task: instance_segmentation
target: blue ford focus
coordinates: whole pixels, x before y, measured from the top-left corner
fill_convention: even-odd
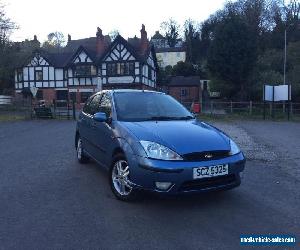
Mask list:
[[[241,182],[240,173],[244,170],[245,162],[245,157],[233,140],[216,128],[198,120],[178,102],[170,96],[160,92],[137,90],[107,90],[95,94],[88,99],[78,119],[75,138],[78,162],[85,163],[92,158],[109,171],[109,179],[112,191],[118,199],[125,200],[135,199],[141,191],[149,191],[166,194],[172,194],[191,193],[230,189],[239,186]]]

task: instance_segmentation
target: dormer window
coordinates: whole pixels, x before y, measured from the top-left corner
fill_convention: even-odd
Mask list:
[[[17,78],[18,82],[24,81],[23,80],[23,69],[18,69],[17,72]]]
[[[97,70],[95,66],[92,65],[91,68],[91,75],[93,75],[93,76],[97,74]]]
[[[35,80],[38,81],[42,81],[43,79],[43,71],[41,70],[35,70]]]
[[[124,62],[120,63],[108,63],[107,66],[107,75],[110,76],[117,76],[130,75],[134,75],[135,70],[133,62]]]
[[[148,79],[152,80],[152,71],[150,67],[148,65]]]
[[[97,73],[96,67],[92,65],[76,65],[75,70],[75,76],[78,77],[86,77],[95,76]]]

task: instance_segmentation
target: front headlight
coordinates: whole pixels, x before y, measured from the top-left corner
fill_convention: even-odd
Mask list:
[[[230,144],[231,150],[230,151],[230,155],[234,155],[240,153],[240,150],[236,143],[232,140],[230,138]]]
[[[164,160],[183,160],[180,155],[177,154],[177,153],[166,147],[157,143],[149,141],[140,141],[140,142],[144,149],[146,153],[149,158]]]

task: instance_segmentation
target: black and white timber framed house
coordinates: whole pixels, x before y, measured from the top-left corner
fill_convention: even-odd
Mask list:
[[[96,37],[74,40],[68,34],[68,43],[60,52],[56,53],[46,51],[40,49],[35,51],[31,57],[24,63],[20,63],[15,70],[15,90],[18,95],[25,89],[32,87],[38,87],[37,99],[42,99],[49,103],[55,100],[64,100],[71,99],[79,103],[84,103],[87,98],[93,93],[102,89],[125,88],[148,89],[156,89],[157,68],[158,69],[154,47],[149,43],[144,24],[142,26],[140,39],[136,37],[126,40],[119,34],[112,42],[109,36],[104,36],[101,29],[97,28]]]

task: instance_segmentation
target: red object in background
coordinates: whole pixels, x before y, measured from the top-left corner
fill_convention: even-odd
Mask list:
[[[200,103],[194,103],[193,108],[193,112],[196,113],[200,113],[201,109]]]

